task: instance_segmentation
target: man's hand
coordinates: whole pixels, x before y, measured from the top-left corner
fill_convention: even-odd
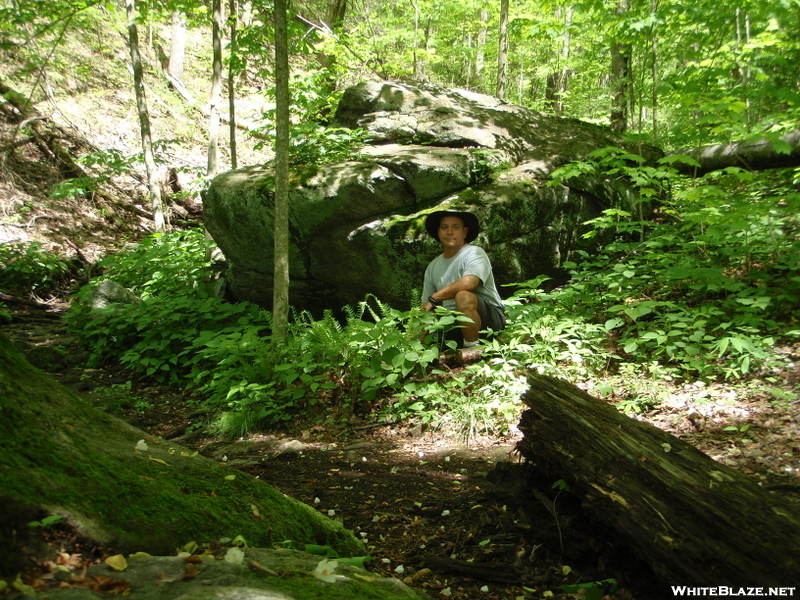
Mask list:
[[[472,291],[482,282],[476,275],[466,275],[441,290],[437,290],[431,297],[440,302],[456,298],[457,294],[462,291]],[[422,304],[422,309],[426,311],[433,311],[435,307],[429,300]]]

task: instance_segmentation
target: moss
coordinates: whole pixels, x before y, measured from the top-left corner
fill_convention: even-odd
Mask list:
[[[387,581],[364,572],[356,581],[351,580],[338,582],[333,584],[319,581],[305,574],[299,574],[292,576],[282,576],[271,581],[272,587],[294,598],[302,598],[306,600],[371,600],[378,599],[385,600],[423,598],[420,594],[398,586],[390,586]]]
[[[88,405],[48,376],[27,363],[0,334],[0,435],[4,441],[0,458],[0,488],[9,497],[28,505],[66,514],[80,526],[96,532],[95,537],[121,551],[171,552],[179,545],[192,540],[208,541],[242,534],[251,545],[267,544],[273,539],[290,539],[300,543],[312,542],[333,546],[342,556],[362,552],[362,547],[352,534],[304,504],[286,497],[252,476],[238,472],[203,457],[192,456],[182,447],[159,440],[147,440],[148,450],[140,453],[134,446],[146,434]],[[252,506],[256,506],[263,519],[255,518]]]

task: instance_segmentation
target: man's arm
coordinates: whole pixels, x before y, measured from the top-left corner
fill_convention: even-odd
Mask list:
[[[436,291],[431,295],[435,300],[442,301],[453,299],[461,291],[472,291],[482,282],[476,275],[465,275],[451,284],[441,289]],[[426,300],[422,308],[427,311],[431,311],[434,307],[430,302]]]

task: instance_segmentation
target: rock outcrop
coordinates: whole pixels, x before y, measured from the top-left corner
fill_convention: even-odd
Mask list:
[[[485,248],[492,260],[498,285],[521,282],[543,274],[563,280],[562,264],[579,248],[588,248],[582,224],[608,208],[621,208],[635,213],[642,208],[635,193],[623,183],[588,178],[553,187],[548,179],[555,168],[605,146],[625,146],[608,128],[535,112],[491,97],[460,90],[387,82],[368,82],[346,90],[335,116],[336,125],[368,129],[371,143],[350,161],[321,167],[295,184],[290,193],[291,304],[314,312],[360,301],[369,293],[400,308],[418,300],[412,290],[420,289],[424,268],[440,248],[424,231],[424,218],[429,212],[446,207],[475,212],[481,220],[483,232],[475,243]],[[229,290],[233,297],[270,307],[272,298],[273,245],[273,194],[270,168],[255,165],[216,176],[205,197],[205,224],[228,260]],[[661,155],[652,147],[629,148],[651,161]]]

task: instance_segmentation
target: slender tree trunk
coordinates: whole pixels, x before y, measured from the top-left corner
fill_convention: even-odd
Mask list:
[[[545,100],[545,104],[549,110],[558,115],[558,107],[557,100],[558,96],[557,92],[558,88],[558,81],[557,83],[558,75],[555,73],[549,73],[546,77]]]
[[[429,14],[424,31],[424,43],[423,45],[425,60],[421,61],[421,81],[428,81],[427,72],[427,57],[430,56],[431,46],[430,48],[432,29],[432,18]]]
[[[611,128],[620,133],[627,131],[629,110],[628,101],[628,86],[630,78],[630,61],[631,49],[629,44],[616,41],[612,44],[611,53],[611,64],[613,95],[610,123]],[[619,0],[616,10],[617,14],[624,14],[629,8],[629,0]]]
[[[468,88],[472,85],[474,72],[472,56],[473,42],[473,34],[468,32],[465,36],[464,43],[467,52],[462,71],[463,80],[466,88]]]
[[[246,0],[241,3],[241,12],[240,19],[243,29],[247,29],[251,26],[253,18],[253,10],[252,3],[250,0]]]
[[[562,49],[562,67],[560,71],[559,82],[559,99],[558,103],[560,116],[564,111],[564,98],[569,87],[569,79],[570,75],[569,62],[571,54],[571,29],[573,14],[573,6],[567,6],[565,10],[565,31]]]
[[[741,83],[741,87],[745,90],[745,101],[748,108],[746,115],[748,121],[752,120],[751,109],[751,104],[746,92],[749,83],[750,75],[748,66],[741,63],[741,54],[743,49],[750,41],[749,13],[742,13],[741,8],[737,7],[735,17],[736,42],[735,49],[735,58],[737,77]]]
[[[488,31],[488,11],[485,9],[480,9],[480,19],[481,25],[478,33],[477,42],[477,49],[475,71],[475,78],[478,85],[482,84],[485,65],[485,50]]]
[[[228,93],[229,115],[229,137],[231,168],[236,169],[238,164],[237,153],[236,124],[235,95],[235,80],[237,73],[235,66],[237,55],[237,11],[236,0],[230,0],[229,4],[230,26],[230,63],[228,73]]]
[[[161,194],[161,188],[158,181],[157,169],[153,153],[149,116],[143,80],[143,74],[141,58],[139,51],[138,29],[136,21],[137,15],[135,0],[126,0],[126,8],[128,23],[129,44],[134,78],[134,84],[141,134],[144,159],[152,207],[155,231],[160,233],[165,231],[165,217]]]
[[[424,61],[420,58],[418,53],[419,47],[419,41],[420,37],[419,32],[419,27],[420,11],[418,3],[412,0],[411,3],[414,10],[414,23],[413,46],[413,78],[417,81],[423,81],[424,75]]]
[[[509,43],[508,32],[509,10],[509,0],[501,0],[499,35],[498,70],[497,75],[496,95],[500,98],[504,98],[507,82],[507,70]]]
[[[288,334],[289,297],[289,217],[288,186],[289,164],[290,122],[289,103],[290,105],[289,81],[287,15],[286,0],[274,0],[275,26],[275,47],[276,115],[274,233],[274,275],[273,298],[273,345],[279,345],[286,341]]]
[[[547,81],[547,85],[546,98],[547,104],[553,113],[559,116],[563,115],[564,105],[564,97],[569,86],[569,72],[568,65],[571,49],[571,35],[570,28],[572,20],[573,10],[570,5],[565,12],[565,31],[561,54],[561,68],[555,73],[548,76]]]
[[[209,140],[208,154],[207,175],[210,178],[217,174],[219,167],[218,151],[219,147],[219,130],[220,120],[219,107],[222,83],[222,33],[224,24],[222,0],[212,0],[212,23],[213,70],[210,103]]]
[[[658,33],[654,24],[651,29],[652,63],[652,127],[653,143],[657,145],[658,135],[658,98],[659,76],[658,65],[659,67],[658,56]],[[656,14],[658,9],[658,0],[651,0],[651,11],[655,21]]]
[[[186,18],[184,13],[176,10],[172,13],[171,20],[171,35],[170,52],[168,66],[168,74],[178,81],[182,82],[184,70],[184,65],[186,38]]]
[[[797,23],[798,37],[800,37],[800,4],[797,4]],[[796,65],[800,65],[800,44],[796,44]],[[800,88],[800,72],[796,71],[796,77],[795,82],[797,87]]]

